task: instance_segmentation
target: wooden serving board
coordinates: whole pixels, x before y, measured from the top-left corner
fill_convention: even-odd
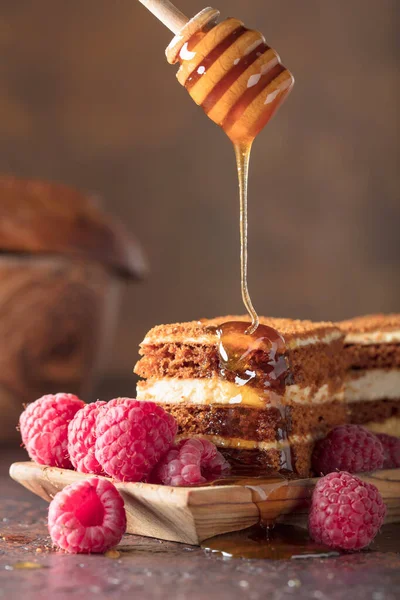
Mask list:
[[[259,522],[261,513],[263,518],[305,526],[309,502],[314,487],[318,479],[279,480],[237,480],[219,485],[212,485],[205,487],[181,488],[139,483],[114,483],[124,499],[127,517],[127,533],[196,545],[208,538],[225,533],[245,529]],[[48,502],[68,484],[91,477],[71,470],[42,466],[31,461],[11,464],[10,474],[13,479]],[[374,484],[380,491],[387,506],[386,523],[400,522],[400,468],[359,475],[361,479]]]

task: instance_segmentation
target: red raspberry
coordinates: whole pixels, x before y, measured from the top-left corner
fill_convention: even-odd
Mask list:
[[[167,452],[167,453],[156,467],[152,479],[157,482],[172,486],[189,486],[201,484],[218,478],[225,474],[230,470],[230,466],[223,456],[217,449],[215,445],[206,439],[196,438],[182,440]]]
[[[41,464],[63,468],[72,468],[67,448],[68,442],[68,425],[78,410],[84,406],[84,402],[74,395],[63,393],[46,395],[28,405],[20,417],[19,424],[22,440],[31,459]]]
[[[96,418],[102,405],[103,406],[107,403],[103,401],[97,401],[97,402],[86,405],[77,412],[69,424],[68,429],[68,450],[71,461],[76,470],[83,473],[104,474],[101,466],[95,457],[94,447],[95,445],[95,432]]]
[[[376,436],[363,427],[356,425],[344,425],[335,428],[329,432],[325,438],[316,443],[312,459],[312,463],[314,472],[319,475],[321,474],[325,475],[334,471],[347,471],[352,473],[365,472],[381,469],[384,461],[384,450],[382,444]]]
[[[140,481],[148,477],[150,473],[162,455],[166,453],[170,447],[176,434],[177,426],[174,418],[161,407],[152,402],[145,402],[127,398],[120,398],[109,401],[99,412],[96,422],[96,429],[95,456],[107,474],[119,481]]]
[[[55,496],[49,506],[48,521],[49,532],[53,543],[69,553],[102,553],[119,543],[126,529],[126,518],[123,499],[113,484],[105,479],[91,478],[67,486]]]
[[[386,511],[386,507],[378,490],[374,485],[364,482],[357,477],[345,472],[332,473],[320,479],[314,489],[309,517],[309,534],[317,542],[332,547],[347,550],[359,550],[369,545],[376,535],[383,523]]]
[[[400,439],[396,437],[385,434],[376,434],[376,437],[379,439],[383,446],[385,458],[384,459],[383,468],[385,469],[400,468]]]

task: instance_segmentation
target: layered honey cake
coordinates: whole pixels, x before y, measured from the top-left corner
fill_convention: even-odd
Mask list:
[[[345,351],[348,367],[345,386],[345,398],[348,405],[350,422],[364,425],[375,432],[384,433],[400,437],[400,314],[394,314],[386,315],[379,314],[360,317],[337,323],[346,335],[345,342]]]
[[[347,419],[343,388],[345,365],[343,346],[344,334],[331,323],[269,318],[260,317],[260,325],[254,334],[247,333],[248,316],[226,316],[214,319],[158,326],[150,330],[140,346],[141,357],[134,371],[145,380],[138,383],[137,399],[159,403],[177,419],[181,437],[203,436],[216,444],[237,471],[256,470],[261,473],[279,470],[293,471],[297,476],[308,476],[310,472],[311,455],[314,442],[325,435],[334,426],[345,423]]]

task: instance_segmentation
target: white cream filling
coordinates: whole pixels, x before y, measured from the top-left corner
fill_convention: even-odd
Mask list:
[[[388,370],[382,369],[369,369],[369,370],[350,372],[347,377],[345,384],[345,401],[349,402],[374,401],[382,399],[400,399],[400,369],[392,369]]]
[[[322,337],[317,336],[311,336],[307,338],[299,338],[291,340],[287,343],[287,348],[293,348],[321,343],[325,344],[329,344],[332,342],[341,338],[343,334],[337,331],[333,331]]]
[[[400,343],[400,330],[396,330],[392,331],[375,331],[359,333],[350,333],[346,334],[345,340],[345,344],[349,345],[350,344],[368,345],[377,344],[383,344]]]
[[[287,386],[283,398],[272,391],[261,396],[256,389],[245,385],[240,387],[234,383],[221,380],[216,377],[200,379],[187,379],[165,378],[152,381],[151,380],[139,382],[137,386],[137,396],[138,400],[154,401],[158,403],[173,404],[187,403],[197,405],[208,405],[212,404],[225,405],[245,405],[262,408],[269,404],[279,403],[290,404],[294,403],[303,404],[320,404],[336,400],[343,400],[344,396],[342,389],[332,395],[326,383],[315,391],[310,387],[301,388],[297,385]]]

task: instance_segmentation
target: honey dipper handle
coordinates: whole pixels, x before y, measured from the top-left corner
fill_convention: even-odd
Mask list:
[[[175,34],[178,34],[184,26],[188,23],[189,19],[177,8],[168,0],[138,0],[152,13],[168,28]]]

